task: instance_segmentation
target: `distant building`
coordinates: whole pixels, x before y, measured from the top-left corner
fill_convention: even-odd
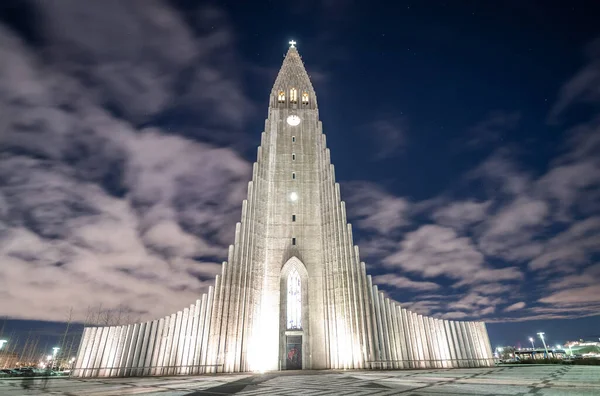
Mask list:
[[[0,351],[0,369],[11,368],[13,368],[17,366],[17,362],[19,361],[19,357],[17,353],[13,352],[4,351]]]

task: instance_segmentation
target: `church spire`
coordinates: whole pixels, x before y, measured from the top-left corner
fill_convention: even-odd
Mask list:
[[[297,49],[295,40],[290,40],[290,45],[273,87],[273,95],[276,99],[275,103],[279,103],[281,108],[282,103],[293,104],[302,104],[306,107],[311,108],[316,108],[316,100],[313,86]]]

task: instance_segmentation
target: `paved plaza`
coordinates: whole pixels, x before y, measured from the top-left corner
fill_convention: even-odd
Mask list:
[[[32,395],[97,396],[128,395],[194,396],[245,395],[311,395],[405,395],[409,396],[438,395],[600,395],[600,366],[533,365],[529,366],[514,365],[476,369],[377,371],[313,371],[277,372],[258,375],[245,374],[180,377],[113,378],[105,379],[54,378],[48,381],[46,390],[39,388],[43,381],[37,378],[32,389],[24,391],[21,380],[11,379],[0,380],[0,396]]]

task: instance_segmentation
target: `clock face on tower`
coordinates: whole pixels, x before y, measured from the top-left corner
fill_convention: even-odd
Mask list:
[[[292,126],[297,126],[301,122],[300,118],[296,115],[291,115],[287,117],[287,123]]]

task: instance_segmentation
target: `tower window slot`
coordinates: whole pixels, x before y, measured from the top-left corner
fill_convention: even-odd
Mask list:
[[[295,161],[296,160],[296,156],[294,152],[292,155],[292,160]]]
[[[278,95],[278,102],[280,103],[284,103],[285,101],[285,93],[284,91],[280,91]]]
[[[296,216],[294,213],[292,216],[292,222],[295,222],[296,220]]]
[[[296,173],[294,172],[292,172],[292,179],[294,179],[295,181],[296,177]]]
[[[294,136],[292,136],[292,142],[295,142],[296,141],[296,137]]]
[[[309,102],[309,94],[307,92],[303,92],[302,95],[302,104],[307,105]]]
[[[292,245],[296,245],[296,239],[294,236],[292,239]]]
[[[298,95],[297,90],[296,88],[291,88],[290,91],[290,102],[293,103],[297,103],[298,99]]]

